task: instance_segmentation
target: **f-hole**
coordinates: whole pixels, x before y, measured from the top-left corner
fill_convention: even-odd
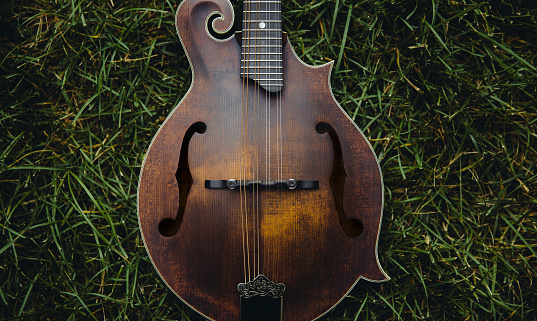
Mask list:
[[[193,123],[186,132],[181,146],[179,162],[176,174],[175,175],[178,183],[179,195],[179,209],[175,219],[167,218],[163,219],[159,224],[158,228],[161,235],[168,237],[175,235],[179,229],[182,221],[188,197],[193,181],[189,166],[188,155],[189,144],[191,139],[195,133],[203,134],[206,130],[206,125],[201,122]]]
[[[333,195],[340,223],[345,233],[348,237],[355,238],[361,235],[363,231],[363,225],[361,221],[353,218],[347,220],[343,208],[343,195],[346,176],[340,141],[335,129],[327,123],[322,122],[316,125],[316,131],[320,134],[328,133],[332,141],[334,154],[334,161],[332,171],[330,177],[329,182]]]

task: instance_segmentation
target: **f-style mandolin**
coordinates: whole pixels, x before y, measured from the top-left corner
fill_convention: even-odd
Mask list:
[[[193,78],[191,88],[161,127],[151,143],[143,164],[138,190],[138,211],[140,228],[148,252],[156,269],[168,287],[187,304],[205,317],[220,321],[311,320],[319,317],[341,300],[361,278],[371,281],[383,281],[387,278],[378,261],[377,245],[383,207],[383,183],[377,159],[368,141],[333,98],[330,86],[331,63],[316,67],[306,65],[297,57],[282,31],[281,0],[245,0],[243,5],[242,30],[224,40],[214,38],[212,34],[229,32],[234,20],[234,11],[227,0],[185,0],[177,10],[176,20],[177,30],[192,67]]]

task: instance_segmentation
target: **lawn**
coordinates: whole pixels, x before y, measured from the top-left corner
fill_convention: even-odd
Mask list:
[[[379,242],[379,260],[391,279],[379,285],[362,281],[324,320],[537,320],[537,139],[537,2],[530,0],[380,0],[358,1],[345,0],[297,1],[284,1],[284,28],[298,56],[307,64],[318,65],[334,60],[331,83],[336,99],[369,139],[379,159],[385,183],[385,205]],[[168,290],[153,268],[141,239],[136,212],[137,185],[142,161],[151,140],[160,125],[190,87],[191,69],[175,30],[174,14],[180,1],[97,0],[8,0],[0,2],[0,320],[199,320],[195,313]]]

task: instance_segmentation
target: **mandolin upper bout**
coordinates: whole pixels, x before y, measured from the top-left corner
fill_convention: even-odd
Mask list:
[[[231,27],[234,17],[229,1],[184,0],[177,12],[177,29],[193,70],[193,82],[186,96],[172,112],[154,137],[143,163],[138,190],[138,213],[141,232],[148,252],[156,269],[164,281],[182,300],[204,316],[216,320],[239,320],[240,298],[237,286],[262,274],[286,288],[283,294],[283,320],[312,320],[323,314],[342,299],[361,277],[374,282],[388,280],[378,261],[377,245],[383,207],[383,184],[378,162],[368,141],[333,98],[330,87],[331,63],[316,68],[301,62],[287,42],[283,47],[284,90],[276,94],[268,93],[255,84],[240,77],[241,47],[234,37],[221,41],[210,36],[207,29],[208,17],[218,11],[222,15],[213,22],[214,29],[222,33]],[[251,188],[207,188],[207,182],[231,179],[247,182]],[[284,188],[272,182],[290,180],[318,183],[318,188]]]

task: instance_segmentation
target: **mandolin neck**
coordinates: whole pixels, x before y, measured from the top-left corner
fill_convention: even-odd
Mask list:
[[[283,90],[283,76],[282,72],[283,68],[282,57],[282,29],[281,0],[245,0],[243,6],[242,50],[241,65],[241,76],[254,80],[262,87],[269,92],[278,92]]]

